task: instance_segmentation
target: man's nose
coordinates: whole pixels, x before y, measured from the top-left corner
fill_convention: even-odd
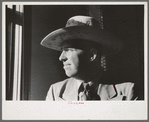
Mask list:
[[[65,51],[63,51],[60,56],[59,59],[61,61],[66,61],[67,59]]]

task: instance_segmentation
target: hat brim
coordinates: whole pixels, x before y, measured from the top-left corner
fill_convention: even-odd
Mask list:
[[[89,40],[95,42],[96,42],[102,46],[102,54],[105,55],[110,55],[118,53],[121,49],[122,49],[123,45],[121,41],[118,37],[111,33],[105,30],[96,28],[95,27],[85,26],[73,26],[71,27],[67,27],[56,30],[47,35],[41,42],[41,45],[46,47],[52,49],[59,51],[62,51],[61,46],[62,43],[67,40],[74,39],[82,39]]]

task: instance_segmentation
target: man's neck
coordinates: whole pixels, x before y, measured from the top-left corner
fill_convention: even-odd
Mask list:
[[[87,82],[85,83],[92,81],[94,82],[95,79],[99,79],[101,77],[102,73],[101,72],[99,73],[96,72],[96,74],[94,73],[95,74],[90,74],[80,77],[72,77],[75,79],[80,81],[81,82]]]

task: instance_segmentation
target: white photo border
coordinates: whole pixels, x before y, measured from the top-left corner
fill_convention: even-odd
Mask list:
[[[2,24],[2,119],[5,120],[147,120],[148,112],[147,114],[148,108],[148,6],[147,2],[3,2],[2,5],[2,19],[3,17]],[[96,4],[105,5],[144,5],[144,82],[145,86],[144,89],[145,97],[144,101],[134,101],[126,102],[122,101],[118,102],[117,101],[109,102],[101,101],[100,103],[95,101],[91,102],[85,101],[84,104],[79,104],[79,102],[73,102],[70,105],[70,101],[66,102],[61,102],[31,101],[6,101],[5,98],[5,71],[6,73],[5,64],[5,53],[6,55],[5,48],[5,5],[9,5],[7,4],[20,5],[60,5],[58,4],[65,5],[98,5]]]

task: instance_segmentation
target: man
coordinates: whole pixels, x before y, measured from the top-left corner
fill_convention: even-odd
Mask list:
[[[123,83],[119,84],[102,84],[101,79],[103,73],[103,69],[101,65],[101,56],[113,55],[119,52],[122,48],[122,43],[120,39],[114,35],[107,31],[100,29],[100,25],[97,20],[92,17],[86,16],[74,16],[67,21],[66,26],[67,27],[56,30],[49,34],[42,40],[41,45],[55,50],[62,51],[61,56],[60,54],[59,60],[63,62],[65,73],[69,78],[63,81],[53,84],[50,88],[47,95],[46,100],[55,101],[73,101],[96,100],[135,100],[138,98],[134,94],[134,83],[128,82]]]

